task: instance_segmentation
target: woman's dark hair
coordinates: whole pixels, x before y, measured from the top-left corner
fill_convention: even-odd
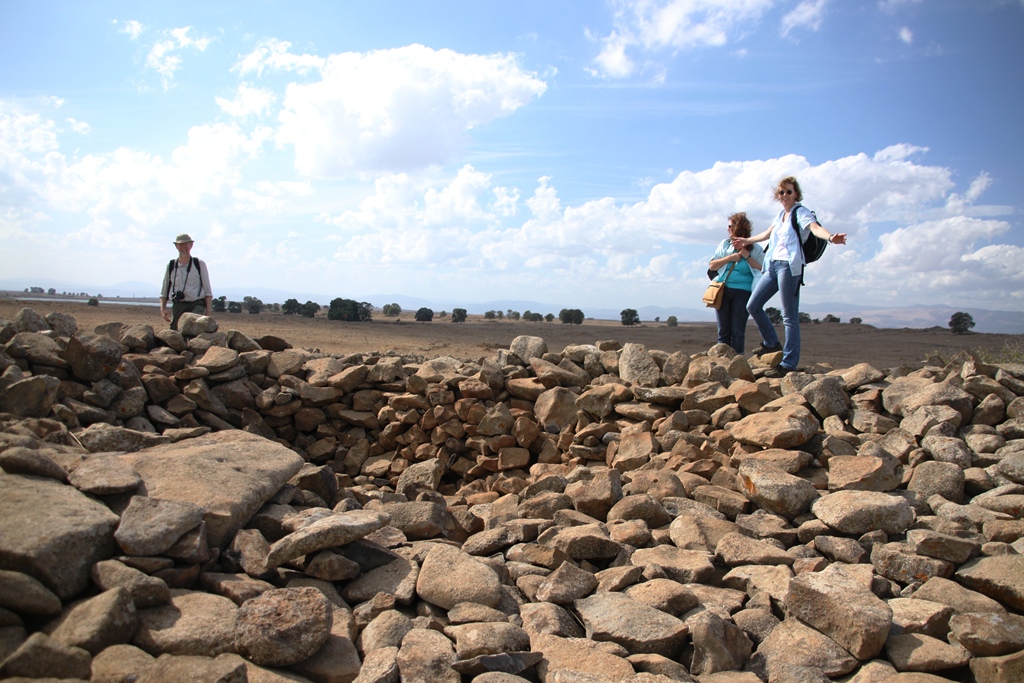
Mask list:
[[[752,225],[745,212],[739,212],[729,216],[729,220],[730,224],[734,224],[734,234],[736,237],[749,238],[752,232]]]
[[[779,181],[774,192],[775,199],[781,199],[781,191],[784,185],[790,184],[793,186],[795,201],[798,202],[802,201],[802,192],[799,184],[795,177],[789,176]]]

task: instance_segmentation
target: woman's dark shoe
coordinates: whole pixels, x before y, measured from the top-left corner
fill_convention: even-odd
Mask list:
[[[782,351],[782,346],[780,342],[772,346],[768,346],[761,342],[759,346],[753,351],[753,355],[759,357],[766,354],[776,352]]]

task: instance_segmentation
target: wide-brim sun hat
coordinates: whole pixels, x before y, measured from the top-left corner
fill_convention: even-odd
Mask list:
[[[174,241],[175,244],[190,243],[194,241],[190,236],[190,235],[186,233],[182,233],[177,236]]]

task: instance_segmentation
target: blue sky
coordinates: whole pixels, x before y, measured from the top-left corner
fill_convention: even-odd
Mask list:
[[[101,287],[127,281],[151,282],[154,296],[177,232],[190,232],[217,288],[266,287],[358,299],[389,291],[440,301],[534,300],[569,307],[695,306],[706,284],[705,267],[733,212],[746,211],[759,231],[776,213],[770,190],[783,175],[798,176],[808,205],[831,231],[849,233],[848,247],[830,247],[802,295],[803,301],[889,306],[929,304],[1024,311],[1024,133],[1024,0],[662,0],[467,2],[73,2],[0,0],[0,279],[49,278]]]

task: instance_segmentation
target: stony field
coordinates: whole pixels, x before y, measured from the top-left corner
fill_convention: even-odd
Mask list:
[[[248,681],[274,683],[592,683],[1017,682],[1024,676],[1024,364],[988,364],[941,342],[979,348],[991,334],[956,338],[947,331],[888,331],[852,325],[808,325],[804,371],[775,380],[762,377],[780,353],[754,360],[715,345],[710,325],[652,326],[468,323],[350,325],[263,315],[216,320],[188,315],[177,334],[130,306],[90,309],[0,309],[0,680],[90,681]],[[861,352],[848,361],[837,349],[859,336]],[[440,347],[436,330],[455,330]]]

